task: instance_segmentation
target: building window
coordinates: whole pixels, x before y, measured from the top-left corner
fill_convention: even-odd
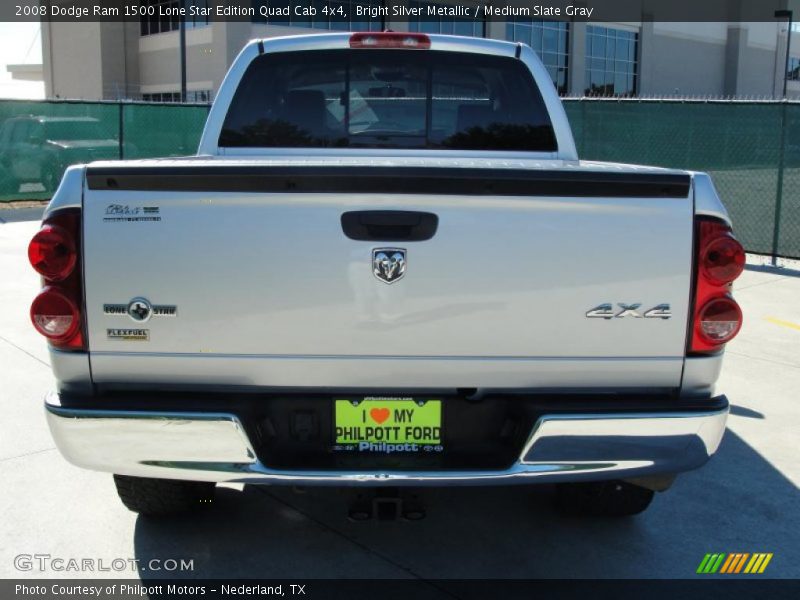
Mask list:
[[[569,23],[560,21],[537,20],[518,18],[506,23],[506,40],[525,43],[535,51],[546,67],[560,95],[568,94],[568,67]]]
[[[787,74],[787,79],[794,81],[800,81],[800,58],[794,57],[790,57],[789,62],[789,68]]]
[[[586,79],[587,87],[584,93],[588,96],[608,96],[627,97],[636,95],[637,85],[637,58],[638,33],[609,27],[587,26],[586,47]]]
[[[181,101],[181,96],[180,92],[162,92],[158,93],[143,93],[142,96],[143,101],[149,102],[172,103],[176,103]]]
[[[144,11],[151,14],[146,14],[140,17],[140,36],[145,36],[180,30],[180,18],[178,14],[181,4],[181,0],[141,0],[141,6]],[[185,19],[187,30],[208,25],[208,18],[197,15],[192,16],[191,6],[208,9],[208,0],[185,0],[187,15]],[[160,16],[166,14],[170,16]]]
[[[142,100],[146,102],[173,103],[177,103],[181,102],[181,94],[178,90],[174,92],[142,93]],[[199,103],[207,103],[211,102],[212,94],[210,90],[199,90],[197,91],[187,91],[186,96],[186,102]]]
[[[187,14],[185,20],[187,30],[206,26],[210,23],[207,15],[209,7],[209,0],[186,0]],[[198,9],[193,16],[191,7],[195,7]]]
[[[152,35],[162,33],[178,30],[180,25],[179,18],[175,13],[180,6],[180,0],[143,0],[140,4],[144,11],[153,14],[146,14],[140,18],[140,31],[142,36]],[[172,16],[160,16],[165,12],[172,13]]]
[[[485,37],[485,27],[483,17],[479,20],[467,18],[440,16],[436,15],[428,16],[428,7],[441,7],[443,3],[420,0],[409,0],[409,8],[422,10],[422,16],[409,16],[408,21],[409,31],[426,33],[459,35],[477,37]]]
[[[187,91],[186,100],[187,102],[200,103],[211,103],[212,94],[210,90],[199,90],[197,91]]]
[[[256,14],[251,20],[256,23],[265,23],[276,26],[295,27],[329,30],[352,31],[382,31],[384,19],[380,18],[356,17],[355,6],[380,8],[383,0],[312,0],[306,3],[316,9],[316,14],[308,16],[296,15],[294,11],[295,6],[300,6],[293,0],[253,0],[253,7]],[[278,10],[282,13],[288,10],[288,15],[282,14],[266,17],[261,15],[262,6],[272,10]]]

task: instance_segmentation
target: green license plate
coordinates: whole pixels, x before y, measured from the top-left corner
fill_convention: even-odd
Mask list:
[[[363,451],[417,451],[424,446],[436,447],[437,451],[441,450],[441,399],[386,398],[364,398],[363,400],[335,399],[335,416],[334,420],[336,449],[356,449]]]

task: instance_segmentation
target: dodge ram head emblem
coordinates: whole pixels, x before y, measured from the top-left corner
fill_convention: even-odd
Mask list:
[[[404,276],[406,268],[406,250],[399,248],[375,248],[372,253],[373,274],[380,280],[387,284],[391,284],[399,280]]]

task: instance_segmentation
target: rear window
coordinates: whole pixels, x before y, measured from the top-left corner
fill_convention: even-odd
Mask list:
[[[369,49],[273,53],[261,55],[250,64],[235,94],[224,123],[219,142],[220,147],[308,147],[419,148],[465,150],[555,151],[557,147],[553,130],[543,100],[527,67],[517,59],[466,53]]]

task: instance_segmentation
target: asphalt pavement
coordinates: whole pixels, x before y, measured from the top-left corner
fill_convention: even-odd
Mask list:
[[[42,398],[54,385],[45,344],[29,323],[28,308],[40,284],[26,259],[26,246],[39,223],[2,210],[0,226],[0,406],[4,408],[0,434],[0,577],[177,577],[322,578],[692,578],[706,552],[769,552],[775,554],[763,577],[800,578],[800,454],[800,273],[753,267],[738,281],[735,292],[747,318],[741,334],[728,348],[719,388],[733,403],[728,429],[718,454],[702,469],[680,476],[671,490],[658,495],[647,513],[623,520],[566,518],[553,511],[551,486],[419,490],[428,515],[421,521],[350,521],[346,510],[353,492],[326,488],[222,487],[209,509],[170,520],[141,519],[120,505],[110,475],[82,470],[68,464],[55,449],[44,419]],[[94,560],[95,572],[25,569],[24,555]],[[191,560],[193,569],[181,572],[157,571],[152,559]],[[116,559],[129,562],[125,570],[97,571]]]

